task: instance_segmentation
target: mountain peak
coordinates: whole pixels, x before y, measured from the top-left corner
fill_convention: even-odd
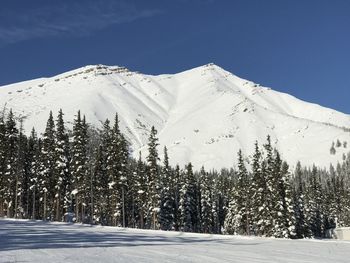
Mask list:
[[[138,74],[120,66],[90,65],[49,78],[42,78],[9,85],[5,88],[0,88],[0,107],[12,108],[16,114],[25,117],[24,127],[27,133],[34,126],[39,133],[44,131],[49,111],[57,112],[62,108],[68,128],[72,127],[71,122],[79,109],[93,126],[100,127],[105,118],[112,119],[117,111],[119,115],[121,128],[130,142],[134,152],[143,151],[143,156],[147,156],[147,144],[150,127],[155,126],[158,131],[160,144],[168,147],[172,163],[185,164],[190,161],[198,168],[203,165],[207,168],[231,167],[236,152],[240,149],[247,154],[252,153],[255,140],[264,143],[267,135],[270,135],[273,143],[280,151],[285,159],[293,165],[298,160],[307,165],[318,164],[326,167],[330,162],[337,163],[348,150],[344,146],[336,148],[336,154],[330,155],[329,150],[334,140],[339,140],[346,145],[350,145],[349,133],[350,119],[348,115],[313,104],[302,101],[290,95],[265,88],[235,76],[213,63],[172,75],[161,75],[157,76]]]
[[[194,68],[188,70],[201,70],[205,69],[218,70],[224,70],[224,69],[216,64],[211,62],[212,63],[208,63]]]
[[[130,72],[127,68],[120,66],[109,66],[101,64],[96,64],[98,65],[87,65],[83,67],[79,68],[57,75],[57,77],[70,77],[74,76],[90,74],[101,75],[107,75],[115,73],[121,73]]]
[[[215,67],[220,68],[222,67],[220,67],[214,63],[213,62],[209,62],[211,63],[208,63],[202,66],[203,67],[212,67],[217,68]]]

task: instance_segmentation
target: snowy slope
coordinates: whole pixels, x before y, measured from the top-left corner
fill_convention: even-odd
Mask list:
[[[66,120],[71,122],[79,108],[93,125],[101,126],[101,122],[108,118],[112,120],[116,111],[120,114],[121,127],[131,143],[136,156],[140,150],[146,155],[146,146],[149,129],[153,124],[159,132],[160,151],[165,144],[169,149],[172,164],[178,163],[182,165],[191,160],[198,170],[203,164],[206,168],[219,168],[232,166],[236,159],[236,153],[240,147],[245,153],[250,154],[253,150],[254,141],[265,142],[266,136],[271,135],[273,144],[280,150],[283,156],[293,165],[299,160],[304,164],[309,165],[316,164],[327,168],[330,162],[335,163],[341,159],[343,154],[349,152],[345,146],[338,147],[335,155],[330,155],[330,145],[338,139],[342,142],[347,142],[350,148],[350,116],[318,105],[305,102],[287,94],[281,93],[240,78],[213,64],[210,64],[176,74],[153,76],[130,71],[122,67],[97,65],[84,67],[49,78],[37,79],[0,87],[0,106],[11,108],[18,114],[25,116],[24,126],[28,133],[34,125],[40,132],[44,130],[49,111],[52,110],[56,114],[61,107],[64,111]]]
[[[329,262],[349,262],[350,254],[350,242],[343,241],[309,240],[287,240],[249,237],[212,235],[202,234],[155,231],[117,228],[113,227],[104,227],[75,224],[71,225],[63,223],[52,223],[36,221],[14,220],[0,220],[0,262],[48,262],[52,263],[61,262],[131,262],[198,262],[202,263],[219,262],[243,262],[256,263],[291,262],[295,263],[300,262],[318,263]]]

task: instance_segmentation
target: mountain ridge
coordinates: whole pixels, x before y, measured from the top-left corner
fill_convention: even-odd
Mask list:
[[[30,80],[0,87],[0,106],[14,109],[15,114],[25,116],[24,128],[28,133],[33,125],[40,133],[44,130],[49,111],[57,112],[61,107],[66,115],[65,120],[71,122],[78,109],[85,114],[88,122],[98,127],[107,118],[112,119],[116,111],[120,117],[120,126],[130,142],[135,156],[140,149],[144,157],[147,153],[146,146],[150,127],[154,125],[159,132],[159,141],[161,146],[167,146],[172,163],[184,164],[190,161],[199,169],[202,164],[207,168],[231,167],[235,162],[235,155],[240,147],[247,154],[251,154],[255,140],[262,144],[269,133],[275,145],[281,152],[283,157],[293,165],[298,160],[307,165],[317,164],[326,167],[341,160],[348,151],[345,147],[337,148],[336,155],[330,155],[329,148],[337,139],[350,145],[350,116],[346,114],[312,103],[304,102],[291,95],[266,88],[237,76],[212,63],[174,74],[148,75],[132,71],[122,66],[90,65],[66,72],[52,77]]]

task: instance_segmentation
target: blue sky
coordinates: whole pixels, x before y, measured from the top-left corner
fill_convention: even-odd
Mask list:
[[[305,100],[350,113],[350,1],[344,0],[149,0],[58,0],[2,0],[0,12],[0,85],[46,76],[50,76],[88,64],[101,64],[125,66],[130,69],[150,74],[173,73],[212,62],[239,76],[290,94]]]

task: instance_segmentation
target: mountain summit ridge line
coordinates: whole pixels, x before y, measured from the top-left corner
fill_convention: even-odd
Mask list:
[[[236,161],[236,153],[240,148],[247,155],[252,154],[255,140],[261,144],[265,143],[266,136],[270,134],[274,146],[279,149],[283,157],[292,165],[299,161],[306,165],[316,164],[322,167],[328,167],[330,163],[336,164],[349,150],[343,145],[350,144],[350,116],[346,114],[315,104],[302,101],[288,94],[275,91],[238,77],[214,64],[205,65],[174,74],[150,75],[134,72],[120,66],[91,65],[66,72],[52,77],[30,80],[0,87],[0,106],[13,109],[16,115],[23,116],[25,132],[29,133],[33,125],[39,133],[44,131],[50,109],[55,115],[61,107],[69,127],[78,110],[85,114],[88,122],[92,125],[100,128],[102,122],[107,118],[112,120],[116,111],[120,118],[120,127],[127,137],[135,156],[141,151],[143,156],[147,155],[146,146],[150,128],[154,125],[159,132],[160,151],[163,146],[167,145],[171,163],[183,165],[190,161],[199,169],[202,165],[209,169],[213,168],[218,169],[231,167]],[[336,154],[331,155],[329,150],[333,142],[341,141],[342,146],[337,148]]]

